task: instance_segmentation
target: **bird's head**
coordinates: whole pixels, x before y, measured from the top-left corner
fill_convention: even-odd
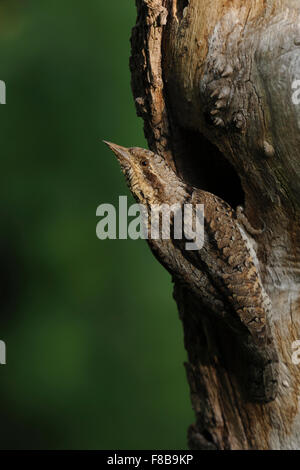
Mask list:
[[[148,150],[136,147],[130,148],[126,148],[109,142],[105,142],[116,155],[122,170],[127,180],[130,189],[137,201],[141,204],[147,205],[162,204],[173,204],[183,201],[185,194],[184,185],[182,181],[162,157]]]

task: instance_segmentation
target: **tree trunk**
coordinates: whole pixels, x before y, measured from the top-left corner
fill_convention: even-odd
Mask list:
[[[245,397],[240,380],[243,366],[234,335],[210,315],[196,299],[179,285],[175,285],[175,297],[183,324],[188,361],[186,367],[196,421],[188,431],[190,449],[300,449],[300,416],[299,403],[300,367],[293,359],[293,343],[300,338],[300,233],[299,229],[300,193],[300,109],[295,88],[300,77],[300,5],[298,0],[137,0],[138,18],[132,36],[131,70],[133,91],[138,113],[143,118],[149,147],[169,161],[186,182],[217,195],[235,208],[242,204],[249,223],[257,229],[264,227],[262,233],[253,236],[253,247],[256,253],[263,285],[272,302],[272,318],[268,319],[279,357],[279,386],[276,399],[266,404],[251,403]]]

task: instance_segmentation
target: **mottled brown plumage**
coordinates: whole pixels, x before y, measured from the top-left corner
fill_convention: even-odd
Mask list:
[[[269,329],[271,310],[269,298],[262,285],[255,253],[251,246],[247,235],[237,218],[235,211],[226,203],[219,198],[207,192],[186,185],[161,157],[147,150],[136,148],[127,149],[111,143],[107,143],[117,156],[130,188],[137,201],[146,206],[149,213],[152,205],[192,204],[194,209],[199,204],[203,204],[205,213],[205,239],[203,248],[197,251],[190,251],[185,249],[186,240],[162,240],[148,240],[151,249],[158,260],[171,274],[176,281],[181,283],[198,297],[206,308],[236,332],[240,343],[248,359],[248,386],[252,400],[269,401],[275,398],[277,389],[277,356]]]

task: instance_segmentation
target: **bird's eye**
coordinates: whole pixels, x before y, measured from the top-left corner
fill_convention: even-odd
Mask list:
[[[147,166],[147,162],[148,161],[144,160],[141,162],[142,166]]]

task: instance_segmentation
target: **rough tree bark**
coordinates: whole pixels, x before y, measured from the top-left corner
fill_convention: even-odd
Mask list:
[[[133,30],[131,66],[133,91],[138,113],[144,120],[145,132],[150,148],[165,157],[187,182],[220,196],[234,208],[243,204],[248,221],[257,229],[265,223],[265,230],[253,240],[263,284],[272,301],[272,317],[269,322],[279,355],[279,390],[275,400],[266,404],[251,403],[245,398],[239,378],[243,366],[236,347],[236,338],[205,311],[195,298],[179,286],[175,286],[175,296],[183,324],[188,361],[186,367],[196,421],[188,430],[189,444],[192,449],[300,449],[300,416],[299,401],[300,367],[292,362],[292,343],[300,338],[300,232],[299,228],[300,194],[300,106],[292,102],[293,83],[300,78],[300,2],[294,0],[136,0],[138,12],[137,23]]]

